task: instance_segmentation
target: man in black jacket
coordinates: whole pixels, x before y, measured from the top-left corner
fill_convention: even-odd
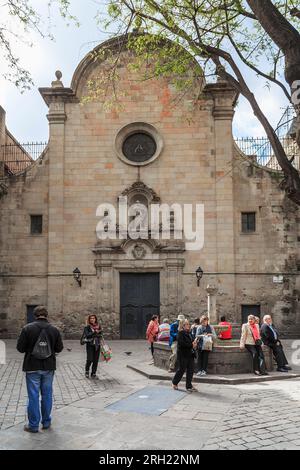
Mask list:
[[[281,343],[279,339],[279,334],[272,321],[272,317],[270,315],[266,315],[263,320],[263,324],[261,328],[261,336],[263,343],[271,349],[275,358],[277,365],[277,372],[287,372],[292,369],[288,366],[288,362],[286,357]]]
[[[26,374],[26,382],[29,402],[27,410],[29,424],[23,427],[25,431],[34,433],[38,432],[42,414],[42,425],[43,429],[48,429],[51,425],[51,417],[53,390],[53,384],[54,372],[56,369],[56,359],[55,354],[60,353],[63,349],[63,344],[60,333],[57,328],[51,325],[47,320],[48,312],[46,308],[42,306],[37,306],[34,311],[36,321],[25,326],[22,330],[17,343],[17,350],[21,353],[25,353],[23,365],[23,370]],[[40,393],[41,395],[41,413],[40,410]]]

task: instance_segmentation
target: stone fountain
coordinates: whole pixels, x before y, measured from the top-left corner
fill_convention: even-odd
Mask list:
[[[207,301],[209,322],[214,328],[218,338],[214,342],[213,352],[210,352],[208,374],[222,375],[243,374],[253,372],[252,367],[252,360],[247,350],[240,350],[240,339],[225,340],[219,339],[219,335],[222,331],[226,331],[227,327],[218,325],[219,321],[217,310],[217,300],[218,288],[213,285],[208,285],[206,289],[208,297]],[[168,369],[169,365],[170,347],[164,343],[154,343],[154,365],[163,369]],[[273,371],[273,358],[269,348],[264,348],[267,370]],[[237,329],[238,336],[240,336],[241,327]]]

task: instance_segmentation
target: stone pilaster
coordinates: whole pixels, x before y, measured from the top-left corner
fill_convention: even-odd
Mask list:
[[[183,286],[182,273],[184,265],[184,261],[181,259],[167,259],[166,263],[166,267],[167,287],[167,302],[169,313],[172,317],[178,314],[182,313],[182,298]]]
[[[48,89],[47,100],[49,107],[49,112],[47,116],[49,123],[49,191],[48,226],[48,306],[50,314],[60,315],[63,311],[63,279],[62,274],[64,274],[64,158],[65,136],[65,126],[66,116],[65,112],[64,87],[60,79],[62,74],[56,73],[57,80],[52,83],[52,88]]]
[[[215,200],[216,222],[216,256],[217,264],[216,268],[218,273],[235,273],[235,255],[234,206],[234,142],[232,134],[232,122],[234,114],[234,107],[237,96],[235,90],[227,83],[221,81],[215,84],[207,85],[205,91],[214,101],[213,111],[214,125],[215,151]],[[235,298],[235,276],[227,274],[224,286],[224,293]]]
[[[0,106],[0,146],[5,144],[6,138],[6,123],[5,125],[6,119],[6,114],[4,109]],[[1,159],[1,152],[0,154],[0,161]]]

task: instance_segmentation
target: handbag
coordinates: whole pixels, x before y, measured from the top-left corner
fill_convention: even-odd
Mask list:
[[[88,344],[86,343],[91,343],[93,342],[93,338],[87,339],[84,333],[83,333],[80,340],[80,344],[83,345]]]
[[[255,340],[255,338],[253,334],[251,327],[250,330],[251,328],[251,333],[255,343],[255,346],[261,346],[263,345],[263,341],[260,339]]]

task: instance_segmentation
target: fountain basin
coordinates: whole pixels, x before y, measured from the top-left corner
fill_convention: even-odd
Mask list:
[[[225,375],[253,373],[252,361],[251,357],[247,350],[240,350],[239,341],[237,340],[224,341],[218,340],[209,356],[208,374]],[[154,365],[159,368],[167,371],[169,367],[169,360],[171,352],[171,349],[167,343],[154,343]],[[274,370],[273,356],[271,351],[268,347],[263,346],[267,369],[270,372]],[[195,371],[196,367],[196,360],[195,363]]]

